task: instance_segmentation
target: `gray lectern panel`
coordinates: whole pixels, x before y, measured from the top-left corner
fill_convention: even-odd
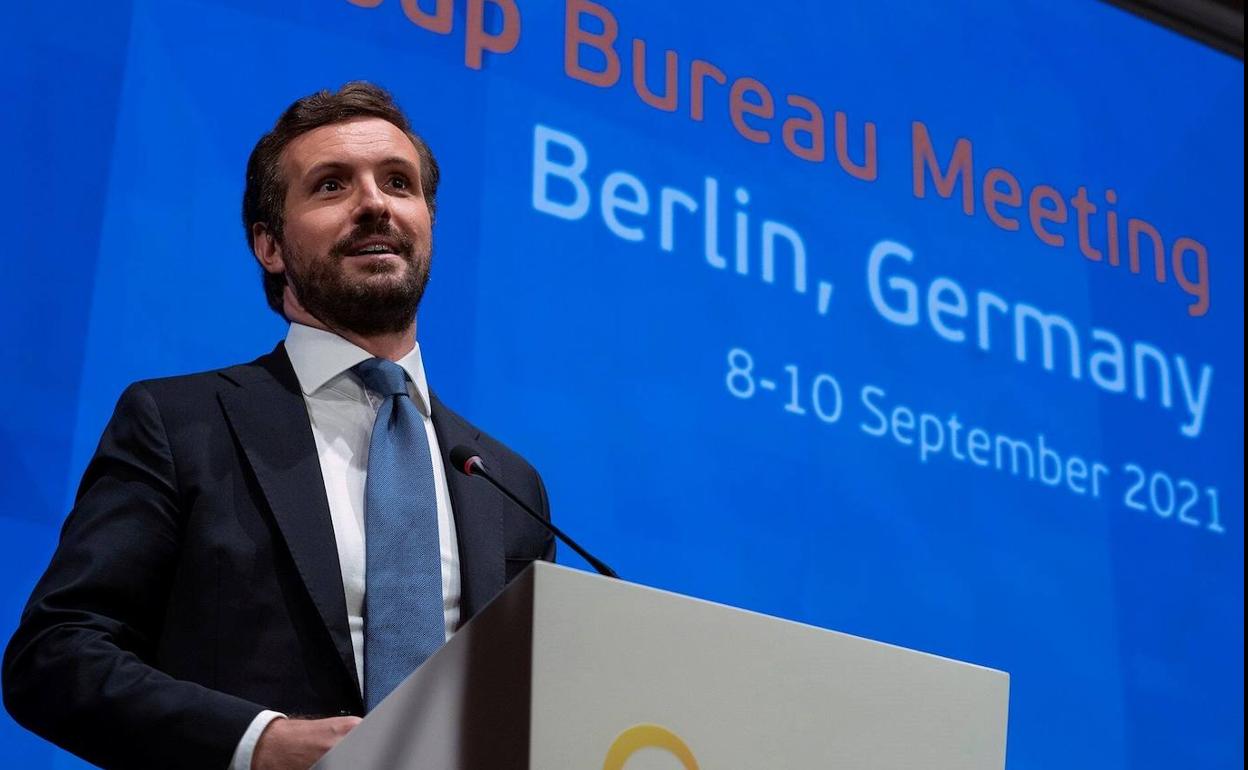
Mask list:
[[[532,767],[544,770],[634,770],[701,767],[705,770],[807,768],[846,770],[1000,770],[1004,766],[1008,676],[998,671],[592,575],[569,576],[560,568],[538,564],[535,584]]]
[[[318,770],[528,770],[529,762],[533,572],[525,572],[369,714],[366,719],[314,767]]]
[[[1009,677],[1001,672],[541,563],[533,566],[405,682],[316,767],[320,770],[751,770],[823,768],[843,770],[1001,770],[1004,764]]]

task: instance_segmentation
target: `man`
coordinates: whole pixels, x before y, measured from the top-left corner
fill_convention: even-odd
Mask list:
[[[205,374],[136,383],[123,394],[86,473],[51,564],[34,591],[4,658],[4,703],[20,724],[103,767],[307,768],[529,562],[554,555],[550,534],[484,483],[450,471],[449,451],[467,444],[531,506],[549,515],[541,478],[524,460],[462,420],[427,391],[414,318],[429,272],[438,167],[387,93],[366,83],[298,99],[256,145],[248,164],[242,216],[270,306],[292,323],[284,344],[253,362]]]

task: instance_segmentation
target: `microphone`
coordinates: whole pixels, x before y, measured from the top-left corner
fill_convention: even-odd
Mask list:
[[[585,560],[599,573],[605,576],[618,579],[617,573],[604,563],[589,553],[552,523],[543,518],[522,501],[505,486],[488,472],[481,458],[469,446],[459,445],[451,449],[450,456],[451,464],[460,472],[468,476],[476,476],[484,479],[501,492],[547,530],[551,532]]]

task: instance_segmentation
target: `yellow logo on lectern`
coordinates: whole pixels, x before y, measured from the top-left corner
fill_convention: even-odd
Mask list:
[[[668,752],[680,760],[685,770],[699,770],[699,766],[692,752],[679,736],[662,726],[650,724],[641,724],[629,728],[617,736],[609,749],[604,761],[603,770],[623,770],[628,759],[639,750],[645,748],[657,748]]]

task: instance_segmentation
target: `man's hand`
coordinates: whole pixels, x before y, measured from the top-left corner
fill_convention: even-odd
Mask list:
[[[263,731],[256,745],[252,760],[252,770],[307,770],[362,721],[360,717],[348,716],[312,720],[283,718],[274,719]]]

